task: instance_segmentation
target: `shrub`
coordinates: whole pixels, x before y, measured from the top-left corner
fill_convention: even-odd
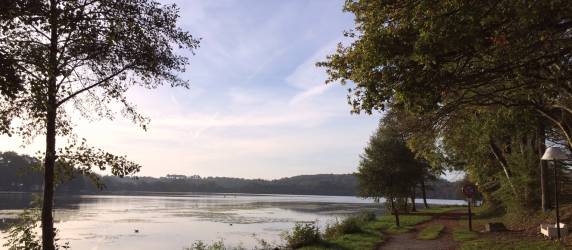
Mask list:
[[[195,241],[191,247],[190,248],[186,248],[186,250],[224,250],[226,249],[223,241],[221,240],[219,240],[210,245],[207,244],[202,241]]]
[[[291,232],[287,232],[284,237],[285,240],[288,247],[295,249],[298,248],[319,243],[321,240],[320,232],[318,227],[312,223],[296,223],[294,227]]]
[[[18,215],[18,219],[15,223],[11,224],[8,230],[8,234],[6,237],[6,243],[0,246],[1,247],[5,247],[10,250],[41,250],[41,238],[36,230],[39,226],[40,222],[40,216],[41,210],[37,207],[38,201],[34,201],[32,205],[35,207],[29,209],[25,209],[22,213]],[[58,236],[57,238],[58,231],[56,228],[54,232],[55,236],[55,244],[54,246],[56,250],[65,249],[70,249],[69,242],[62,243],[61,245]]]
[[[362,211],[357,217],[360,221],[364,222],[368,222],[373,221],[376,219],[376,214],[374,212],[370,211]]]
[[[218,239],[220,240],[215,241],[210,244],[205,243],[205,242],[200,240],[194,241],[192,245],[189,247],[184,248],[184,250],[244,250],[248,249],[244,247],[241,244],[237,245],[229,245],[225,243],[223,239]],[[263,240],[259,240],[258,245],[249,249],[258,250],[270,250],[280,248],[277,246],[275,246]]]
[[[341,221],[342,222],[337,222],[333,224],[327,225],[324,234],[324,238],[332,238],[346,234],[350,234],[362,232],[361,225],[365,222],[372,220],[370,216],[365,216],[360,215],[356,216],[348,217]],[[375,214],[374,217],[375,220]]]

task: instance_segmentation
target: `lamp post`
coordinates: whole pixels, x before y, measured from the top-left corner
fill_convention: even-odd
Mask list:
[[[556,220],[557,234],[559,240],[561,236],[560,229],[560,224],[559,207],[558,180],[557,161],[568,160],[569,158],[560,147],[548,147],[545,152],[541,159],[547,161],[553,161],[554,175],[554,182],[555,198]]]

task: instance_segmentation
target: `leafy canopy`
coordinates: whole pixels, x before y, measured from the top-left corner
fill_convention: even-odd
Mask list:
[[[107,118],[112,119],[118,112],[145,129],[149,119],[138,113],[135,106],[126,99],[128,89],[135,86],[152,89],[164,84],[188,88],[190,83],[177,77],[189,62],[187,58],[177,53],[183,48],[193,52],[198,46],[199,41],[186,31],[181,30],[177,25],[178,9],[175,5],[163,5],[150,0],[5,0],[0,3],[0,63],[1,67],[0,76],[0,133],[17,134],[29,141],[38,135],[44,134],[46,130],[46,119],[49,112],[56,110],[57,114],[56,131],[58,136],[71,138],[68,146],[61,149],[59,161],[81,166],[87,164],[105,168],[103,163],[107,162],[113,173],[121,176],[139,169],[139,165],[126,162],[125,157],[116,156],[88,147],[85,142],[77,143],[73,135],[72,118],[80,116],[89,119]],[[72,152],[71,148],[78,149]]]

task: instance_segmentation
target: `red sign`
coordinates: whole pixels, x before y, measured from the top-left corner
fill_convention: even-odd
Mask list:
[[[476,194],[477,190],[476,186],[472,184],[467,184],[463,186],[462,191],[464,195],[470,198],[471,198]]]

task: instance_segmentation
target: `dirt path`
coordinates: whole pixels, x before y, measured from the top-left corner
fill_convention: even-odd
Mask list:
[[[458,248],[458,243],[453,238],[452,233],[453,229],[459,226],[460,215],[458,211],[444,213],[439,215],[435,215],[433,219],[427,222],[417,225],[416,229],[404,234],[390,235],[384,234],[388,236],[384,244],[380,245],[378,249],[389,250],[406,250],[404,249],[413,250],[453,250]],[[445,227],[438,238],[434,240],[421,240],[417,239],[417,234],[424,228],[434,224],[443,224]]]

